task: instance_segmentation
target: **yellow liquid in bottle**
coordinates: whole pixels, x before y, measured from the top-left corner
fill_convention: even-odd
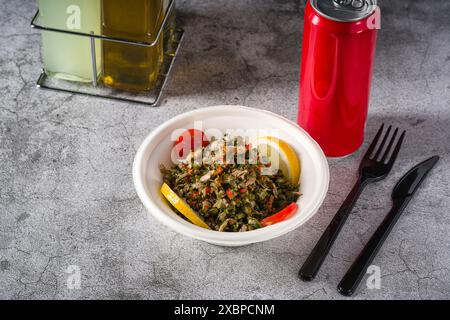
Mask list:
[[[156,45],[152,47],[146,47],[119,43],[103,40],[103,81],[105,85],[115,88],[128,91],[144,91],[153,89],[156,83],[160,70],[163,59],[163,36],[161,35]],[[103,35],[111,37],[143,42],[152,43],[156,38],[164,16],[164,8],[163,4],[164,0],[134,0],[130,1],[116,0],[102,0],[102,31]]]

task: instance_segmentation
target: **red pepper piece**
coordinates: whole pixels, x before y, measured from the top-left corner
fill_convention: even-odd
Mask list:
[[[298,205],[296,203],[292,203],[277,213],[266,218],[261,221],[262,226],[266,227],[283,221],[286,220],[292,216],[298,209]]]
[[[189,151],[193,152],[202,147],[205,147],[209,145],[209,142],[206,136],[202,131],[194,129],[189,129],[182,133],[178,138],[174,145],[175,150],[180,158],[188,155]]]

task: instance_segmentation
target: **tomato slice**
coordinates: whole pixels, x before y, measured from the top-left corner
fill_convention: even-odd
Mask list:
[[[286,220],[292,216],[298,209],[298,205],[296,203],[292,203],[277,213],[266,218],[261,221],[262,226],[266,227],[283,221]]]
[[[209,145],[209,142],[205,134],[201,130],[193,129],[189,129],[182,133],[174,144],[174,147],[177,155],[181,158],[187,156],[190,151],[194,151],[202,147],[205,147]]]

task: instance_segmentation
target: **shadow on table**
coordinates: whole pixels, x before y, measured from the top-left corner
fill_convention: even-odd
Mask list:
[[[438,154],[444,157],[450,155],[450,113],[446,113],[439,116],[431,114],[421,114],[415,113],[413,114],[401,114],[394,116],[388,116],[384,117],[379,115],[369,116],[367,127],[366,140],[366,146],[375,134],[381,123],[396,126],[407,131],[406,139],[402,149],[402,154],[398,157],[410,156],[419,160],[428,155]]]

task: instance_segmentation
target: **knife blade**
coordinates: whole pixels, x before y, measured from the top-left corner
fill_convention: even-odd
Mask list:
[[[347,272],[341,281],[338,286],[338,291],[345,296],[349,296],[353,295],[366,271],[368,267],[372,262],[385,240],[412,198],[428,174],[438,161],[440,157],[434,156],[417,165],[406,173],[398,182],[394,188],[391,196],[393,204],[392,208]]]
[[[404,201],[411,198],[417,190],[427,175],[439,160],[439,156],[434,156],[419,164],[406,173],[399,181],[394,188],[392,196],[393,201]]]

